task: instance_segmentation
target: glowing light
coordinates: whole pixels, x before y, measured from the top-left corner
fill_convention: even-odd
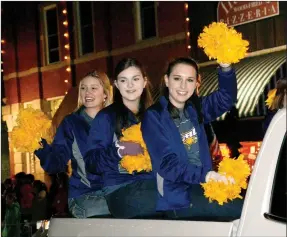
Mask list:
[[[64,80],[65,83],[68,83],[68,80]]]
[[[69,93],[67,92],[66,90],[65,94]]]
[[[67,49],[69,49],[69,45],[67,43],[64,47]]]
[[[63,25],[67,26],[69,24],[67,23],[69,22],[65,21],[64,20]]]
[[[68,38],[69,34],[68,33],[64,33],[64,37]]]
[[[69,57],[67,56],[63,57],[67,60]]]
[[[6,52],[3,50],[1,50],[1,53],[4,54]]]
[[[3,68],[2,70],[1,68],[1,72],[4,72]]]
[[[67,10],[65,8],[62,12],[63,14],[67,14]]]
[[[187,45],[189,46],[186,48],[191,49],[191,45]]]
[[[187,11],[188,7],[188,3],[185,3],[185,8]]]
[[[70,72],[71,70],[71,68],[69,67],[65,69],[67,70],[65,71]]]
[[[190,32],[187,32],[187,36],[189,37],[190,36]]]
[[[189,22],[189,18],[187,16],[186,21]]]
[[[1,41],[2,45],[3,44],[6,42],[3,38]]]

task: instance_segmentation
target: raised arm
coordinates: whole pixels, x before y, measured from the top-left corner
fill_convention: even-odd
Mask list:
[[[73,134],[71,128],[68,123],[67,119],[65,118],[58,128],[52,144],[50,146],[43,138],[43,148],[38,149],[34,153],[40,160],[41,167],[48,173],[53,174],[61,172],[65,172],[67,164],[72,155],[72,144],[74,139]]]
[[[205,181],[205,176],[209,170],[205,170],[201,167],[190,164],[188,160],[184,161],[179,159],[177,154],[172,150],[168,136],[160,121],[159,117],[154,111],[148,110],[145,114],[143,119],[141,128],[144,140],[147,146],[152,162],[153,170],[165,179],[174,182],[184,182],[188,184],[197,184]]]
[[[205,124],[212,121],[219,117],[226,112],[236,103],[237,97],[237,83],[235,71],[234,69],[229,67],[227,68],[221,68],[221,66],[218,70],[218,90],[205,97],[202,97],[202,111]]]

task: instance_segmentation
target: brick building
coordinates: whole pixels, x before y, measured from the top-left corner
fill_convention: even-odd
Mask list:
[[[2,118],[7,124],[8,132],[12,131],[19,109],[30,104],[35,108],[39,108],[48,114],[53,116],[67,93],[73,88],[86,73],[94,69],[100,69],[106,72],[112,79],[114,67],[122,57],[136,57],[145,66],[155,92],[161,80],[167,61],[174,57],[191,55],[200,62],[203,79],[201,90],[202,95],[209,93],[217,88],[215,70],[216,64],[209,61],[202,51],[197,48],[197,39],[204,26],[216,21],[218,14],[217,10],[221,3],[228,8],[229,15],[239,2],[99,2],[61,2],[2,2],[2,65],[5,93],[5,106],[2,106]],[[284,53],[286,49],[286,34],[282,33],[286,27],[286,17],[287,13],[286,4],[279,4],[280,13],[265,19],[256,20],[235,26],[250,43],[250,55],[236,66],[240,82],[239,91],[239,117],[243,119],[250,117],[262,117],[266,112],[264,102],[268,90],[274,87],[276,80],[286,75],[286,57]],[[10,144],[10,173],[14,174],[20,171],[34,172],[39,179],[44,179],[44,174],[36,158],[36,164],[32,164],[31,155],[15,152]],[[253,8],[255,13],[259,7],[251,4],[246,7]],[[253,93],[248,88],[254,84]],[[252,104],[247,99],[249,95],[252,100]],[[255,79],[253,84],[248,78]],[[263,15],[265,9],[261,6]],[[248,11],[246,17],[250,17]],[[251,69],[256,66],[256,70]]]
[[[162,76],[165,65],[168,59],[179,56],[187,56],[189,52],[186,35],[187,25],[186,17],[187,11],[184,2],[62,2],[19,2],[15,3],[3,2],[2,7],[2,68],[4,72],[5,101],[6,105],[2,107],[2,119],[7,122],[8,132],[12,131],[19,109],[30,104],[35,108],[39,108],[48,114],[53,115],[59,106],[65,95],[71,87],[76,86],[79,80],[88,72],[94,69],[100,69],[107,72],[110,77],[112,77],[114,65],[123,57],[136,57],[145,66],[151,81],[154,86],[158,85]],[[31,155],[15,152],[10,144],[10,173],[14,174],[20,171],[34,172],[38,178],[43,179],[43,172],[36,158],[36,164],[31,164]]]

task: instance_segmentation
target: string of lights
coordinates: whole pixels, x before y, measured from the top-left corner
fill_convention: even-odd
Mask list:
[[[68,24],[67,13],[67,9],[63,9],[62,14],[67,17],[66,18],[64,22],[63,23],[63,24],[66,28],[66,32],[64,34],[65,39],[66,37],[67,42],[64,46],[65,50],[65,54],[64,59],[68,61],[70,60],[69,53],[70,48],[69,41]],[[67,66],[66,70],[69,74],[71,71],[71,70],[70,66]],[[63,81],[68,84],[69,82],[68,78]],[[65,94],[67,94],[67,91],[65,91]]]
[[[3,66],[4,68],[3,61],[3,55],[5,52],[3,49],[3,45],[5,44],[5,40],[3,39],[1,39],[1,70],[2,74],[4,71]]]
[[[188,14],[188,10],[189,6],[188,3],[186,3],[184,4],[185,20],[186,24],[185,24],[186,40],[186,46],[188,53],[191,49],[190,40],[190,33],[189,28],[190,20]]]

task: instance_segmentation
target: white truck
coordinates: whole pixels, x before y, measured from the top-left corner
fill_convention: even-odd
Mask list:
[[[48,237],[104,236],[222,236],[286,236],[286,155],[287,149],[286,144],[287,140],[286,129],[286,109],[281,109],[274,117],[266,133],[251,176],[244,202],[241,218],[237,220],[229,222],[196,221],[166,220],[120,219],[77,219],[69,218],[61,219],[59,218],[51,219],[49,227]]]

